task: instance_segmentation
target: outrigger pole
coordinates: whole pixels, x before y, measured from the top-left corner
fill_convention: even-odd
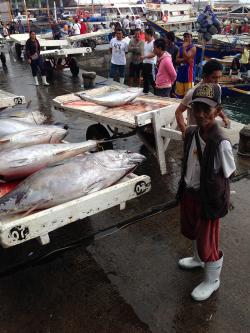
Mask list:
[[[30,32],[30,24],[29,17],[27,9],[26,0],[23,0],[24,8],[27,19],[28,32]]]

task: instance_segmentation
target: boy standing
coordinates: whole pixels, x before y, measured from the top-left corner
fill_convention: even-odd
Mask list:
[[[184,269],[192,269],[198,267],[204,267],[204,281],[195,288],[191,294],[194,300],[201,301],[210,297],[212,293],[218,289],[220,285],[220,275],[223,262],[223,252],[219,250],[219,232],[220,218],[226,215],[228,211],[230,191],[229,186],[229,178],[236,170],[231,146],[230,142],[226,139],[217,124],[215,119],[220,111],[221,95],[221,87],[217,84],[206,83],[198,86],[193,93],[191,106],[196,120],[197,126],[191,126],[186,131],[184,146],[184,154],[182,175],[178,192],[180,200],[181,218],[181,228],[182,234],[193,242],[193,257],[185,258],[179,260],[179,266]]]

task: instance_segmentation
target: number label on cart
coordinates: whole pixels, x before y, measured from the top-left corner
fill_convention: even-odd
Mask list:
[[[26,239],[29,233],[29,231],[28,227],[20,225],[11,229],[8,237],[13,239],[11,240],[18,241]]]
[[[144,181],[138,181],[140,182],[136,183],[135,188],[135,192],[137,195],[141,195],[141,194],[145,193],[150,185],[151,184],[148,184]]]
[[[23,99],[20,97],[16,97],[18,98],[14,98],[14,102],[17,106],[17,104],[22,104],[23,103]]]

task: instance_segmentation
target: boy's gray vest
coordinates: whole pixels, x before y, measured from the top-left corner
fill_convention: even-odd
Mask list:
[[[230,202],[229,203],[230,195],[229,179],[225,178],[222,168],[217,174],[214,170],[214,164],[215,154],[221,141],[226,139],[216,123],[209,132],[208,139],[203,154],[202,159],[200,179],[200,188],[199,197],[202,209],[203,218],[208,219],[215,219],[220,218],[226,215],[228,211]],[[188,157],[193,137],[198,130],[198,126],[192,126],[187,129],[184,144],[184,156],[182,168],[182,174],[177,195],[180,199],[185,188],[185,183],[184,178],[186,173]]]

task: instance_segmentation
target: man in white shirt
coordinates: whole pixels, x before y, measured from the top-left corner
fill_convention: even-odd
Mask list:
[[[205,84],[200,84],[194,91],[192,96],[191,105],[197,126],[190,126],[186,131],[184,146],[183,170],[178,192],[178,196],[180,200],[181,218],[181,228],[182,234],[193,242],[193,256],[185,258],[179,259],[179,266],[184,269],[191,269],[199,267],[204,268],[205,276],[203,282],[194,289],[191,294],[194,300],[199,301],[205,300],[211,296],[220,286],[220,274],[223,262],[223,253],[219,248],[219,239],[220,219],[227,214],[230,204],[229,200],[230,196],[229,179],[236,169],[230,142],[225,137],[215,120],[220,110],[221,96],[221,87],[217,84],[207,83]]]
[[[150,85],[154,90],[155,86],[155,71],[156,57],[154,53],[154,36],[153,38],[154,32],[150,29],[146,29],[145,32],[144,54],[141,58],[143,61],[143,68],[142,72],[143,78],[143,92],[145,93],[149,93]]]
[[[139,16],[137,16],[135,21],[136,29],[140,29],[141,31],[143,23],[142,22]]]
[[[120,83],[124,85],[125,72],[126,58],[126,54],[128,51],[128,45],[124,38],[122,30],[117,29],[116,32],[115,36],[110,42],[110,51],[112,55],[111,57],[110,78],[114,79],[118,71],[119,75]]]
[[[79,22],[78,18],[75,18],[75,22],[73,23],[72,28],[73,35],[80,35],[81,26]]]
[[[123,28],[126,34],[126,36],[129,36],[130,29],[130,25],[129,16],[128,14],[125,19],[124,17],[123,24]]]
[[[130,26],[130,31],[131,35],[133,35],[136,28],[136,26],[135,17],[133,16],[131,17]]]

